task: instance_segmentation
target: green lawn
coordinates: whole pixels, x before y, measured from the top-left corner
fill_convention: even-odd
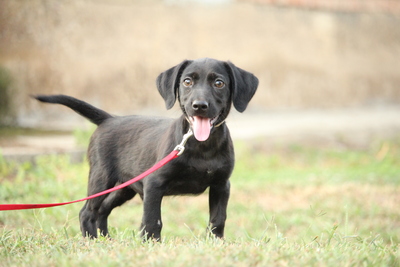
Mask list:
[[[264,140],[258,140],[247,144],[240,142],[236,143],[237,164],[232,178],[232,189],[224,242],[208,237],[205,231],[208,219],[208,198],[206,194],[196,197],[171,197],[163,200],[163,243],[142,243],[138,233],[143,208],[139,197],[112,212],[109,223],[113,239],[86,240],[80,236],[78,216],[82,203],[39,210],[15,211],[0,211],[0,266],[225,266],[400,266],[400,142],[384,142],[372,145],[366,151],[343,149],[316,149],[298,146],[269,149]],[[37,163],[13,164],[0,159],[0,203],[39,203],[60,202],[78,199],[86,195],[88,166],[86,161],[80,164],[71,164],[66,156],[47,156],[38,159]]]

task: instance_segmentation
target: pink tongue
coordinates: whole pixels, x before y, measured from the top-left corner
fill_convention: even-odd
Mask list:
[[[199,141],[203,141],[207,140],[210,134],[211,128],[210,123],[210,119],[197,116],[194,116],[193,119],[193,129],[195,138]]]

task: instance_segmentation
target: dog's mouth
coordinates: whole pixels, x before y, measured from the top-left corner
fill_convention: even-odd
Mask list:
[[[207,118],[199,116],[189,116],[189,121],[192,127],[194,136],[195,136],[196,140],[201,141],[205,141],[209,138],[210,134],[215,122],[219,119],[219,115],[218,115],[212,118]]]

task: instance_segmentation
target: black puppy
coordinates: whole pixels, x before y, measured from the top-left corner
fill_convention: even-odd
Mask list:
[[[218,237],[223,237],[226,217],[226,212],[230,191],[229,178],[234,166],[234,150],[229,131],[224,121],[228,115],[232,103],[239,112],[243,112],[257,89],[258,80],[254,75],[235,66],[231,63],[206,58],[192,61],[187,60],[159,75],[157,79],[157,87],[165,101],[167,109],[172,108],[177,99],[184,114],[178,119],[136,116],[115,117],[80,100],[65,95],[36,96],[37,99],[43,102],[64,104],[99,126],[92,136],[88,151],[90,166],[88,196],[113,187],[126,181],[148,169],[172,151],[176,145],[180,143],[184,134],[191,128],[195,136],[187,141],[185,153],[157,171],[138,182],[109,194],[88,200],[80,212],[80,223],[83,236],[97,237],[97,228],[102,235],[108,235],[107,218],[113,209],[139,194],[144,203],[144,211],[142,221],[142,236],[159,240],[162,226],[161,213],[161,204],[163,196],[187,194],[201,194],[209,186],[210,230]]]

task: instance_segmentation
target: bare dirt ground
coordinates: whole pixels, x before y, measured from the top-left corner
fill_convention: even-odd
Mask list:
[[[241,140],[255,142],[261,142],[265,145],[272,147],[286,146],[292,144],[322,147],[361,149],[367,148],[372,144],[383,140],[400,139],[400,106],[391,107],[359,108],[328,110],[296,110],[260,112],[252,111],[242,113],[232,112],[227,120],[227,124],[235,141]],[[45,154],[70,154],[74,160],[82,159],[86,149],[78,146],[72,133],[71,134],[55,135],[33,136],[21,135],[4,138],[0,138],[0,146],[3,156],[7,159],[22,161],[27,160],[32,160],[35,156]]]

